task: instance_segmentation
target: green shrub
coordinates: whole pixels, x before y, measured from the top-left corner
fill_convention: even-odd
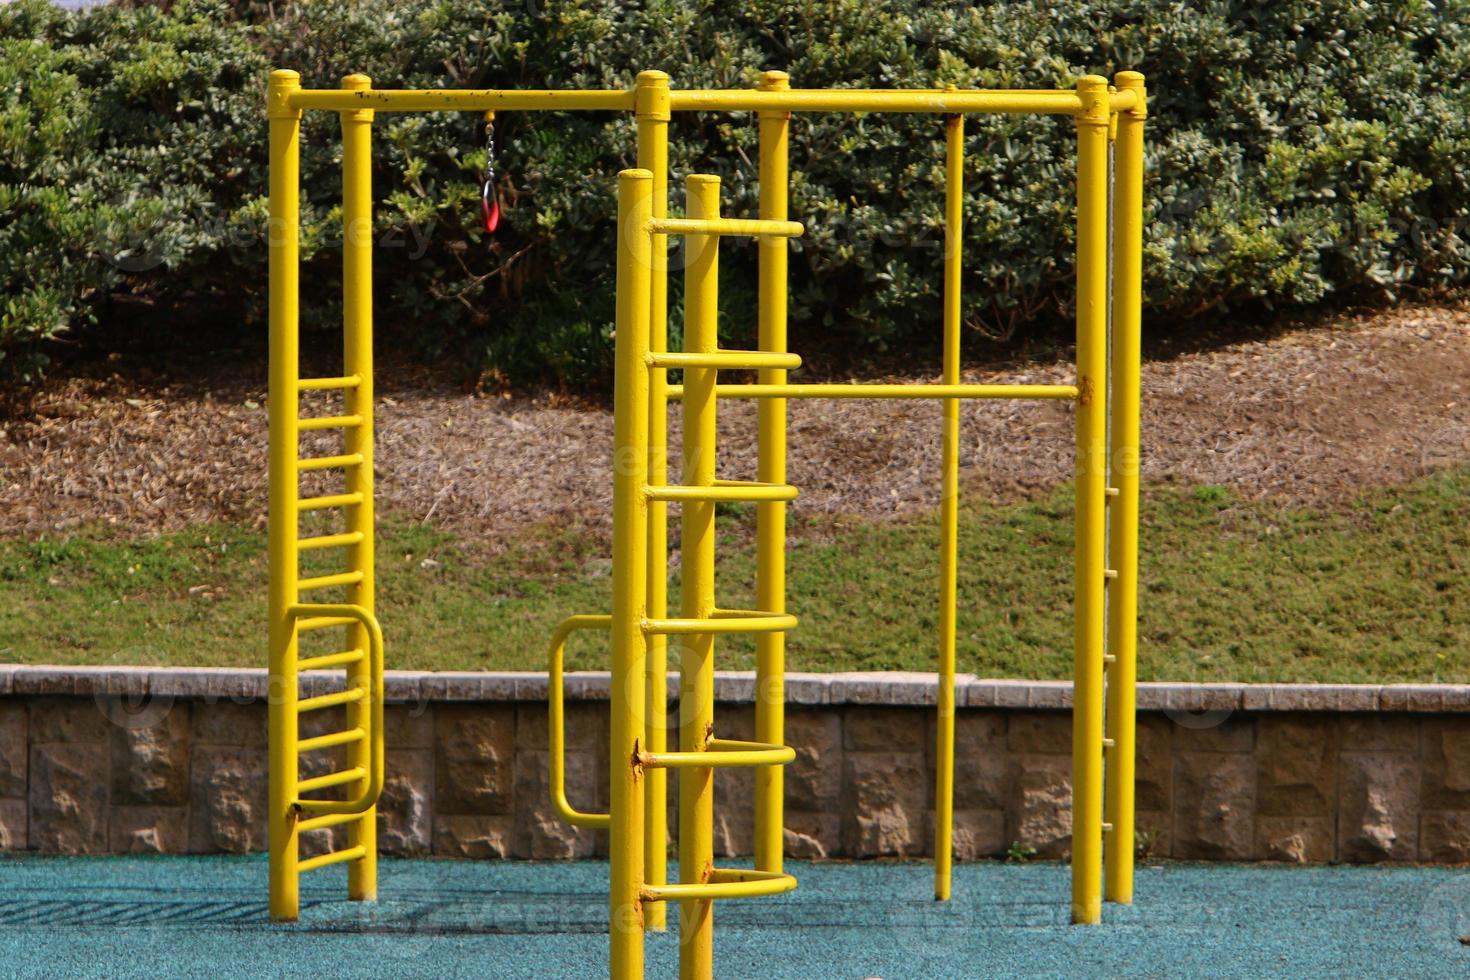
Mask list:
[[[39,95],[2,94],[0,194],[30,196],[1,232],[6,242],[42,234],[48,274],[32,282],[1,264],[9,300],[0,353],[82,317],[98,290],[227,292],[256,312],[264,283],[264,128],[260,112],[266,64],[299,69],[306,85],[332,87],[350,70],[369,73],[378,87],[625,88],[641,68],[664,68],[679,87],[751,86],[762,68],[787,69],[798,87],[1069,87],[1080,73],[1141,69],[1151,84],[1146,282],[1149,330],[1165,330],[1200,314],[1349,298],[1390,299],[1405,287],[1461,286],[1468,280],[1470,10],[1465,2],[1302,0],[1184,4],[1156,0],[1106,3],[802,0],[622,4],[613,0],[409,0],[380,6],[333,0],[292,5],[237,1],[230,21],[215,4],[59,14],[32,0],[0,8],[7,72]],[[477,226],[477,176],[485,160],[480,120],[464,114],[381,115],[375,133],[375,187],[379,198],[378,323],[430,352],[451,354],[521,382],[606,383],[610,349],[613,172],[633,162],[633,123],[625,114],[501,114],[497,165],[507,205],[501,233],[488,242]],[[881,350],[931,342],[940,316],[943,125],[935,116],[799,114],[792,126],[792,213],[809,227],[791,260],[792,345]],[[971,117],[967,120],[965,321],[976,331],[1004,340],[1064,323],[1071,305],[1074,131],[1065,118]],[[335,121],[313,112],[303,142],[304,314],[323,327],[336,320],[335,206],[341,188]],[[754,213],[756,129],[749,115],[681,114],[671,129],[675,177],[698,170],[722,175],[728,213]],[[730,242],[723,277],[728,340],[745,341],[753,330],[754,249]],[[145,269],[99,260],[95,240],[129,240],[141,226]]]

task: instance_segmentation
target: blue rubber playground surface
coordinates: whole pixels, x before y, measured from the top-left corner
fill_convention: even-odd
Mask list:
[[[1067,925],[1068,869],[1056,864],[957,866],[954,902],[932,902],[930,867],[915,863],[791,864],[802,887],[778,898],[719,903],[716,914],[716,973],[730,978],[916,978],[1015,976],[1470,976],[1470,886],[1470,870],[1393,867],[1316,868],[1175,864],[1139,868],[1136,905],[1107,908],[1101,928]],[[273,927],[266,919],[264,860],[251,858],[54,858],[23,856],[0,859],[0,974],[8,976],[271,976],[595,977],[605,973],[605,864],[383,860],[377,904],[342,902],[344,876],[338,868],[306,876],[300,923]],[[648,976],[675,976],[677,937],[649,935]]]

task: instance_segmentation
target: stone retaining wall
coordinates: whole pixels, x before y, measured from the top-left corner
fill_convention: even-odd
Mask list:
[[[1140,848],[1150,858],[1470,862],[1470,686],[1140,685],[1138,788]],[[0,849],[69,853],[244,852],[264,847],[266,677],[263,671],[0,667]],[[384,853],[479,858],[573,858],[605,854],[605,835],[566,827],[547,798],[546,676],[537,674],[443,674],[389,672],[387,783],[380,810],[380,842]],[[933,676],[909,674],[793,675],[788,682],[788,740],[798,751],[787,777],[787,848],[799,857],[920,856],[932,851]],[[1015,843],[1051,858],[1067,854],[1070,819],[1070,684],[964,680],[958,694],[957,856],[965,860],[1001,854]],[[568,792],[580,809],[605,808],[606,674],[572,674],[568,680]],[[724,854],[746,854],[751,843],[751,773],[730,770],[717,775],[717,847]],[[719,732],[728,738],[752,736],[754,683],[749,674],[724,674],[717,681]],[[331,730],[341,719],[322,712],[302,734]]]

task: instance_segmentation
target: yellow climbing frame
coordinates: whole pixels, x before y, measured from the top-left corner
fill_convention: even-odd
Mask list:
[[[1099,922],[1102,899],[1132,901],[1134,713],[1144,81],[1136,72],[1079,78],[1075,90],[794,90],[782,72],[765,72],[754,90],[680,91],[660,71],[643,72],[628,91],[374,90],[365,76],[347,76],[340,90],[304,90],[295,72],[276,71],[270,81],[270,425],[271,912],[278,919],[295,918],[299,872],[348,861],[350,898],[375,895],[374,802],[382,784],[382,641],[372,610],[371,246],[370,135],[374,112],[623,111],[636,116],[638,165],[618,180],[613,589],[612,613],[571,617],[555,631],[550,658],[551,792],[559,812],[573,825],[610,830],[610,972],[617,979],[642,976],[644,931],[665,928],[667,902],[681,906],[681,976],[711,976],[713,900],[776,894],[797,886],[783,870],[782,767],[795,756],[784,744],[784,636],[797,622],[785,605],[785,506],[798,492],[786,483],[786,401],[792,398],[930,398],[944,403],[939,601],[935,896],[949,898],[952,851],[960,399],[1062,399],[1076,405],[1076,483],[1072,919]],[[801,361],[787,350],[787,240],[803,230],[788,218],[788,146],[793,112],[908,112],[944,115],[947,151],[943,379],[932,385],[790,384],[786,373]],[[1073,116],[1077,127],[1077,336],[1074,385],[965,385],[960,375],[964,115],[976,112]],[[300,124],[304,110],[337,112],[344,132],[344,367],[341,378],[301,379],[297,355]],[[582,629],[609,633],[612,652],[609,813],[578,812],[566,797],[562,726],[562,655],[568,637]],[[755,112],[759,130],[759,216],[748,221],[721,217],[717,177],[689,175],[684,218],[668,218],[668,127],[674,112]],[[716,345],[719,240],[754,235],[759,257],[758,350],[722,352]],[[756,610],[723,609],[715,602],[714,512],[721,500],[757,504]],[[715,637],[753,632],[757,642],[755,742],[716,737],[713,690]],[[755,870],[713,868],[713,769],[755,768]],[[755,482],[715,479],[715,416],[720,398],[758,398],[759,455]],[[671,234],[686,237],[684,351],[668,352],[666,245]],[[682,568],[679,616],[667,611],[667,504],[681,504]],[[667,882],[667,769],[679,770],[680,881]],[[678,750],[668,749],[667,644],[673,635],[680,659]],[[666,408],[681,399],[684,422],[680,481],[668,480]],[[301,658],[300,632],[345,627],[346,652]],[[343,391],[343,415],[301,419],[298,396],[310,390]],[[347,704],[345,729],[301,739],[303,712]],[[300,834],[342,824],[350,831],[346,844],[301,861]],[[342,429],[342,454],[300,459],[300,431]],[[341,548],[345,571],[301,579],[300,551]],[[301,499],[299,473],[335,469],[344,472],[343,493]],[[302,753],[347,747],[344,768],[301,780]],[[300,698],[300,671],[342,668],[342,689]],[[345,526],[336,533],[300,538],[299,513],[340,510]],[[301,604],[301,591],[346,588],[341,603]],[[348,800],[308,799],[305,792],[350,784],[358,791]],[[754,384],[719,384],[719,370],[754,370]],[[683,385],[667,384],[670,369],[683,370]]]

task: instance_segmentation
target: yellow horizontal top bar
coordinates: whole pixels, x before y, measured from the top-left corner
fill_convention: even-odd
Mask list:
[[[1074,90],[806,89],[775,91],[735,89],[731,90],[675,90],[670,93],[670,111],[908,112],[929,113],[977,113],[1074,115],[1081,111],[1081,101]],[[634,111],[636,98],[634,90],[378,90],[300,89],[289,95],[289,107],[298,110],[350,111],[360,109],[395,112],[454,111]],[[1113,112],[1127,111],[1136,105],[1138,94],[1132,90],[1110,94],[1109,105]]]
[[[737,219],[721,218],[709,219],[664,218],[650,220],[648,230],[654,234],[683,235],[699,235],[800,237],[805,231],[800,222],[753,219]]]
[[[855,399],[1041,399],[1074,400],[1079,396],[1075,385],[997,384],[876,384],[802,383],[798,384],[717,384],[715,391],[718,398]],[[673,385],[667,388],[667,397],[672,400],[682,399],[685,386]]]
[[[1075,114],[1081,110],[1081,100],[1073,90],[896,90],[794,89],[783,91],[739,90],[677,90],[670,93],[671,111],[726,111],[859,112],[998,113]]]
[[[636,97],[632,91],[562,90],[321,90],[301,89],[290,96],[290,108],[302,110],[348,111],[358,109],[398,112],[450,111],[633,111]]]

